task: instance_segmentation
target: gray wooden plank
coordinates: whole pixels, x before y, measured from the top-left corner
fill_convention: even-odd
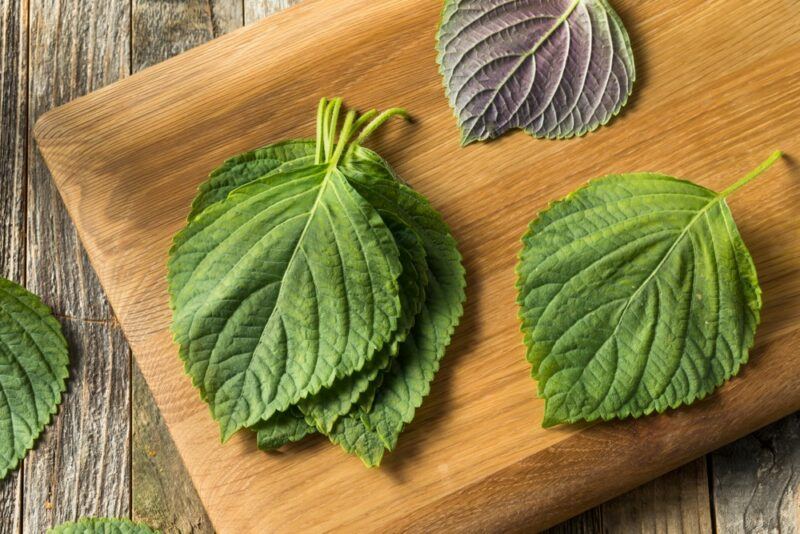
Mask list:
[[[68,388],[58,415],[25,463],[23,494],[23,532],[42,532],[49,526],[86,515],[129,516],[130,505],[130,353],[49,174],[29,136],[36,119],[47,110],[126,75],[129,70],[129,0],[30,0],[29,79],[27,226],[27,286],[42,296],[61,321],[69,344],[71,364]]]
[[[0,134],[0,206],[2,213],[0,220],[0,275],[24,284],[25,250],[25,215],[27,111],[27,0],[0,0],[0,38],[2,42],[0,56],[0,112],[2,119]]]
[[[132,475],[133,517],[167,533],[202,534],[214,532],[207,516],[142,375],[134,365],[133,379],[133,412]],[[243,25],[243,0],[189,0],[178,2],[167,0],[132,0],[132,68],[134,72],[166,59]]]
[[[211,17],[213,34],[214,37],[224,34],[241,27],[244,23],[245,18],[244,13],[244,0],[207,0],[206,3],[209,7]]]
[[[604,525],[603,510],[601,506],[598,506],[545,531],[544,534],[593,534],[601,532],[605,533],[608,532]]]
[[[245,24],[249,24],[258,20],[292,6],[299,4],[301,0],[244,0],[244,20]]]
[[[0,0],[0,116],[2,120],[0,131],[0,276],[25,284],[25,213],[27,116],[27,0]],[[20,469],[7,475],[0,483],[0,534],[16,533],[21,531],[22,481],[23,473]]]
[[[800,532],[800,414],[794,414],[711,454],[714,512],[718,531],[722,533],[772,533],[791,534]]]
[[[694,534],[703,534],[712,532],[712,522],[709,500],[707,470],[705,459],[701,458],[574,518],[550,530],[551,534],[585,533],[602,532],[625,534],[630,533],[677,534],[681,533]]]
[[[699,533],[703,534],[712,532],[712,523],[709,498],[709,487],[705,457],[692,462],[601,506],[603,514],[604,526],[608,531],[621,533],[634,532],[661,534]]]
[[[0,484],[0,534],[15,534],[21,532],[22,494],[22,468],[7,475]]]
[[[168,534],[212,534],[214,530],[196,491],[182,462],[138,366],[134,365],[132,378],[134,406],[133,417],[132,470],[132,506],[134,519],[145,523]]]
[[[214,37],[242,26],[244,17],[242,0],[185,0],[178,2],[171,0],[132,0],[132,68],[134,72],[150,66],[207,41]]]

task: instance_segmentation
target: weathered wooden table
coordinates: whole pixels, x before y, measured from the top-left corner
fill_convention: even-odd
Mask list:
[[[131,516],[169,532],[211,532],[211,526],[184,471],[115,318],[104,297],[39,154],[30,137],[36,118],[51,108],[301,0],[0,0],[1,47],[0,210],[0,275],[19,281],[49,302],[63,325],[71,348],[72,366],[68,389],[59,413],[19,470],[0,482],[0,533],[38,533],[55,524],[82,516]],[[800,532],[800,415],[796,414],[582,515],[554,529],[565,532]]]

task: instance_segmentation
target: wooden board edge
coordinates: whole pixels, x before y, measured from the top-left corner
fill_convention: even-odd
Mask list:
[[[44,146],[52,138],[53,126],[58,126],[60,116],[71,111],[73,107],[78,107],[102,94],[115,91],[120,84],[135,83],[138,79],[146,77],[154,72],[169,71],[176,65],[190,60],[196,55],[202,55],[207,48],[218,46],[220,41],[237,39],[240,34],[251,32],[262,26],[275,26],[296,16],[297,12],[312,9],[319,0],[305,0],[300,3],[271,14],[257,21],[231,31],[163,61],[80,96],[47,111],[39,116],[32,128],[32,137],[38,147]],[[55,174],[51,172],[57,185],[61,183],[56,179]]]
[[[783,403],[761,413],[754,425],[735,420],[736,408],[754,399],[728,384],[708,399],[676,411],[631,421],[612,422],[591,426],[547,448],[425,506],[391,526],[390,531],[417,532],[457,529],[460,525],[468,524],[479,530],[542,530],[566,520],[574,515],[604,502],[788,415],[800,409],[800,404],[789,394],[775,394]],[[39,118],[34,128],[33,136],[61,194],[66,180],[58,181],[59,169],[51,166],[48,144],[40,141],[41,132],[36,129],[46,116],[57,118],[58,107]],[[670,447],[670,437],[676,433],[696,433],[702,438],[699,446]],[[782,339],[761,348],[761,352],[791,349],[792,344],[800,342],[800,334],[796,331]],[[550,490],[543,494],[530,494],[533,479],[547,478]],[[81,227],[76,227],[78,234],[92,263],[97,259],[90,240],[85,239]],[[591,482],[575,484],[574,477],[602,478],[605,485],[601,493]],[[632,445],[639,439],[650,440],[651,454],[643,455]],[[720,435],[704,431],[706,426],[726,428]],[[626,478],[618,475],[633,464],[638,468]],[[113,308],[115,297],[99,278]],[[569,501],[559,501],[559,495],[570,495]],[[69,215],[74,218],[69,203],[65,203]],[[530,525],[535,516],[540,522]],[[787,390],[791,387],[788,382],[783,385]]]
[[[530,528],[530,518],[540,512],[546,523],[535,526],[544,528],[569,516],[574,507],[567,516],[552,495],[531,495],[528,482],[532,477],[554,479],[552,488],[563,482],[554,478],[561,469],[570,469],[578,475],[581,468],[595,477],[607,477],[609,490],[597,496],[598,492],[590,493],[584,485],[574,484],[562,487],[562,491],[571,495],[570,504],[587,508],[679,465],[702,453],[696,445],[691,452],[686,449],[671,452],[667,463],[657,462],[664,456],[650,455],[645,458],[638,454],[624,453],[616,447],[610,448],[610,441],[619,440],[623,445],[631,432],[642,433],[641,439],[665,440],[667,435],[657,435],[658,425],[649,422],[664,417],[674,418],[670,415],[647,418],[633,425],[640,430],[632,430],[629,425],[601,425],[592,428],[490,475],[480,481],[447,495],[414,514],[407,526],[411,531],[454,526],[453,520],[469,517],[473,524],[490,529],[499,523]],[[40,136],[46,142],[50,127],[44,119],[57,110],[46,113],[35,125],[33,134],[38,143]],[[738,434],[703,443],[704,450],[711,450],[749,432],[750,428]],[[607,460],[611,456],[614,465],[593,471],[587,468],[593,458]],[[641,470],[623,480],[614,469],[629,468],[632,462],[639,464]],[[758,417],[758,421],[764,420],[762,426],[795,410],[800,406],[793,406],[782,414],[771,411],[768,418]],[[578,450],[582,456],[575,456],[565,463],[560,456],[568,456]],[[684,425],[684,430],[697,431],[699,424]],[[730,425],[729,420],[719,416],[719,422]],[[622,427],[615,433],[606,426]],[[726,428],[725,433],[732,432],[732,428]],[[54,179],[61,189],[59,181],[54,175]],[[735,410],[738,406],[730,406],[729,410]],[[47,161],[45,150],[41,151]],[[582,491],[573,492],[576,487]]]
[[[775,402],[762,410],[755,420],[736,417],[742,406],[758,402],[761,397],[753,388],[746,387],[746,377],[740,377],[705,399],[687,407],[637,419],[594,424],[551,446],[425,506],[391,527],[393,532],[424,532],[456,530],[467,523],[477,531],[540,531],[556,525],[580,513],[605,502],[789,415],[800,410],[800,399],[789,380],[781,389],[770,393]],[[800,334],[796,333],[762,348],[763,353],[783,351],[789,354],[800,340]],[[530,489],[542,484],[544,478],[547,492],[532,494]],[[692,435],[694,441],[675,440],[676,436]],[[642,452],[642,441],[647,441],[647,452]],[[621,476],[627,469],[629,476]],[[574,478],[583,478],[577,484]]]

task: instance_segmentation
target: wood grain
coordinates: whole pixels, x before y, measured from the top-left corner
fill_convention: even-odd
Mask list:
[[[79,241],[43,161],[30,144],[28,149],[27,218],[27,287],[41,296],[60,320],[69,344],[71,364],[67,392],[57,415],[25,462],[24,475],[22,532],[42,532],[49,526],[86,515],[125,516],[129,514],[130,492],[130,352]],[[129,4],[123,0],[104,0],[92,3],[80,1],[30,0],[29,125],[49,109],[126,75],[129,61]]]
[[[569,520],[549,530],[546,534],[591,533],[602,532],[623,534],[628,533],[689,533],[706,534],[714,531],[709,502],[709,488],[705,458],[701,458]]]
[[[300,0],[244,0],[244,21],[246,25],[260,20],[269,15],[277,13],[300,3]]]
[[[26,197],[25,192],[27,161],[27,3],[23,0],[3,0],[0,4],[0,38],[3,44],[0,59],[0,112],[3,126],[0,132],[0,203],[4,214],[0,221],[0,275],[24,284],[25,250],[25,213]]]
[[[716,523],[719,532],[730,533],[800,533],[800,473],[797,469],[800,464],[800,417],[796,414],[736,442],[710,455],[714,467],[713,487]]]
[[[213,528],[194,488],[138,366],[134,365],[132,380],[133,428],[132,457],[132,511],[134,519],[143,522],[168,534],[204,534],[213,532]],[[179,3],[160,0],[134,0],[132,8],[132,51],[134,72],[161,61],[243,25],[242,2],[193,0]]]
[[[655,475],[798,407],[798,389],[773,379],[793,373],[789,344],[797,323],[798,228],[786,210],[796,201],[789,186],[794,167],[785,163],[772,179],[751,190],[749,203],[733,200],[733,207],[758,263],[768,302],[753,365],[712,399],[686,411],[634,422],[544,432],[532,428],[542,411],[523,366],[513,316],[513,258],[520,229],[548,200],[603,172],[646,168],[691,177],[716,188],[731,181],[781,141],[788,153],[795,151],[797,88],[788,83],[797,73],[797,21],[759,4],[746,6],[780,43],[766,51],[751,31],[733,31],[746,14],[701,2],[669,7],[621,2],[620,8],[638,44],[642,79],[635,101],[614,126],[584,139],[561,143],[537,143],[518,134],[489,145],[459,151],[452,120],[441,95],[430,48],[417,29],[435,26],[436,10],[420,1],[385,2],[356,9],[353,1],[314,2],[178,58],[48,116],[38,127],[39,139],[117,311],[213,519],[233,531],[267,525],[238,511],[257,504],[249,496],[282,495],[265,519],[271,529],[282,525],[327,527],[365,520],[370,510],[381,510],[375,529],[384,524],[447,527],[455,514],[477,528],[486,520],[543,526]],[[279,458],[261,456],[240,438],[222,448],[213,442],[216,430],[183,376],[165,330],[169,317],[163,290],[164,251],[188,204],[194,186],[224,155],[308,130],[312,120],[297,119],[312,109],[320,84],[328,94],[343,93],[358,106],[404,104],[425,119],[404,131],[406,144],[392,143],[391,132],[378,146],[406,178],[441,207],[461,241],[471,275],[469,313],[432,394],[387,467],[379,474],[367,472],[321,442],[311,443]],[[348,46],[363,46],[359,62],[348,62],[338,36],[349,29],[374,27],[374,20],[386,21],[377,35],[351,32]],[[319,504],[306,514],[296,480],[306,470],[326,470],[324,481],[310,481],[301,488]],[[309,27],[329,29],[318,33],[313,79],[302,58]],[[369,502],[356,508],[352,488],[368,488]],[[731,50],[753,52],[730,68]],[[768,402],[755,402],[765,390],[773,392]],[[772,244],[767,235],[781,235],[786,243]],[[494,437],[491,448],[481,446],[486,434]],[[702,25],[705,33],[689,32],[691,25]],[[487,199],[476,212],[474,197]],[[129,107],[114,106],[123,94]],[[521,157],[507,162],[509,152]]]
[[[603,525],[609,532],[636,532],[657,534],[688,533],[705,533],[712,532],[712,521],[709,503],[707,468],[705,459],[701,458],[603,505]]]
[[[132,394],[136,407],[133,412],[132,471],[132,510],[134,520],[142,522],[166,534],[213,534],[213,528],[194,487],[189,479],[164,422],[155,406],[154,401],[138,366],[134,365],[132,380]]]
[[[27,154],[27,20],[28,8],[26,0],[0,0],[0,41],[2,45],[0,57],[0,116],[2,120],[0,131],[0,275],[25,285],[25,261],[26,225],[25,221]],[[21,524],[23,467],[0,480],[0,534],[10,534],[20,532]]]

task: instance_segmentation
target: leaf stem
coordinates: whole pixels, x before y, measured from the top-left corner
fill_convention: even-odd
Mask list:
[[[399,108],[390,108],[378,115],[367,124],[357,138],[351,144],[345,157],[346,159],[350,157],[355,149],[355,147],[361,144],[376,130],[382,125],[393,117],[398,116],[405,118],[407,120],[411,120],[405,109]]]
[[[342,99],[338,97],[329,100],[325,98],[320,99],[317,110],[317,123],[315,157],[315,164],[329,163],[330,166],[336,166],[341,160],[347,161],[352,155],[355,149],[382,125],[393,117],[398,116],[410,120],[408,113],[403,108],[391,108],[381,113],[375,109],[371,109],[360,116],[353,109],[347,113],[343,127],[337,134],[338,121],[342,106]],[[354,136],[356,140],[351,141]]]
[[[323,124],[323,155],[322,162],[328,161],[334,149],[336,123],[338,120],[339,109],[337,109],[337,100],[340,108],[341,104],[341,99],[335,98],[327,102]]]
[[[326,161],[330,161],[335,147],[334,146],[336,135],[337,126],[342,104],[342,99],[337,97],[332,100],[332,107],[328,134],[329,142],[326,146]]]
[[[323,143],[323,138],[325,114],[327,107],[327,100],[324,96],[320,101],[317,109],[316,130],[315,164],[321,164],[324,150]]]
[[[328,147],[330,143],[329,134],[330,129],[329,126],[333,102],[329,100],[326,105],[323,117],[322,128],[322,153],[321,162],[324,162],[326,160],[326,156],[329,150]]]
[[[378,111],[375,109],[371,109],[359,117],[353,126],[353,135],[368,122],[378,115]]]
[[[762,163],[747,175],[718,194],[718,197],[725,198],[740,188],[746,185],[759,176],[773,165],[778,160],[783,156],[782,151],[775,151]]]
[[[340,133],[337,145],[335,151],[329,161],[329,165],[331,168],[337,165],[353,132],[353,124],[356,118],[356,112],[352,110],[347,113],[344,124]]]

